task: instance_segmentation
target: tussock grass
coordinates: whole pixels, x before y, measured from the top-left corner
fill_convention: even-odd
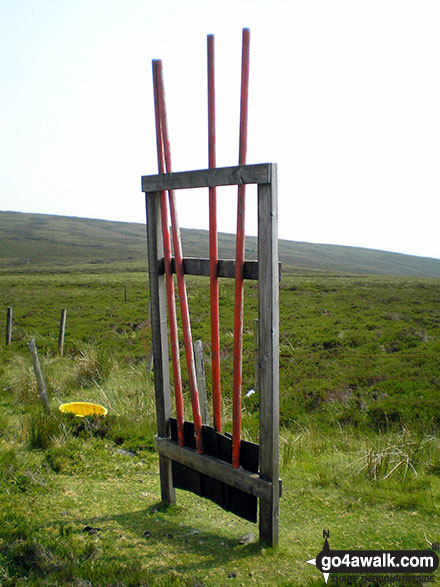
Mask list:
[[[24,356],[16,352],[10,359],[5,369],[6,373],[6,391],[12,393],[16,404],[22,406],[28,406],[37,404],[41,402],[35,376],[31,362],[28,356]],[[69,394],[73,388],[77,387],[74,374],[75,365],[71,359],[65,358],[65,359],[47,354],[40,354],[39,358],[47,388],[48,393],[50,398],[54,400]]]
[[[97,385],[99,391],[98,397],[110,410],[114,414],[120,416],[135,416],[138,418],[145,418],[154,419],[155,415],[154,390],[151,376],[146,371],[145,365],[137,366],[129,365],[124,368],[113,368],[112,374],[103,385]]]
[[[355,475],[364,475],[376,481],[383,481],[393,477],[400,479],[404,482],[409,477],[419,477],[420,467],[426,467],[434,455],[439,452],[438,439],[434,436],[429,436],[418,434],[411,434],[404,429],[400,434],[380,434],[373,439],[368,439],[368,445],[364,453],[351,464]]]
[[[10,360],[7,369],[7,381],[8,385],[7,389],[13,394],[15,401],[19,404],[26,404],[35,403],[39,397],[37,384],[30,360],[17,353],[15,353]]]
[[[114,359],[111,358],[109,354],[96,345],[90,342],[80,342],[77,347],[74,366],[74,377],[78,386],[82,388],[87,388],[105,381],[110,374],[114,364]]]

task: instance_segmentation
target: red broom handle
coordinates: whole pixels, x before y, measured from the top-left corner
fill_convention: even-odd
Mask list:
[[[170,190],[168,194],[170,210],[173,241],[180,307],[186,359],[191,400],[196,438],[196,446],[198,454],[203,452],[202,429],[202,425],[199,400],[190,322],[188,302],[183,267],[183,257],[174,191]],[[159,59],[157,62],[157,74],[160,118],[166,171],[172,172],[170,145],[168,135],[165,96],[162,72],[162,64]]]
[[[217,219],[217,198],[216,187],[209,187],[209,237],[210,259],[210,285],[211,307],[211,341],[213,405],[214,427],[219,433],[222,429],[221,416],[221,393],[220,360],[219,313],[218,254]],[[208,75],[208,130],[209,168],[216,168],[216,132],[215,109],[215,76],[214,53],[214,35],[208,35],[207,40]]]
[[[168,210],[168,206],[166,198],[166,192],[162,191],[160,197],[160,201],[162,228],[164,251],[164,258],[166,281],[166,286],[171,348],[174,386],[176,407],[178,438],[178,445],[184,446],[184,411],[182,387],[178,333],[174,287],[174,282],[172,273],[171,244],[169,228]],[[159,101],[157,78],[157,61],[153,59],[153,79],[156,133],[158,168],[158,173],[165,173],[165,169],[162,134],[160,122]]]
[[[235,468],[240,467],[241,418],[242,365],[243,323],[243,276],[245,245],[245,185],[238,185],[237,215],[236,258],[235,287],[234,330],[234,359],[233,382],[233,424],[232,447],[232,463]],[[247,140],[248,108],[249,66],[250,33],[249,29],[243,29],[242,50],[241,90],[240,113],[239,165],[246,164]]]

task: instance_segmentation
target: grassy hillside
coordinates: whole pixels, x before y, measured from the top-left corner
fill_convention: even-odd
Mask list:
[[[440,312],[438,278],[360,274],[411,270],[434,271],[439,262],[351,248],[280,242],[288,249],[291,264],[280,285],[280,450],[283,491],[280,507],[280,547],[271,550],[257,543],[257,527],[188,492],[177,490],[178,505],[165,509],[160,502],[158,459],[153,447],[155,428],[153,376],[145,367],[150,346],[145,226],[80,219],[2,213],[0,263],[0,415],[0,585],[32,585],[195,586],[252,585],[324,585],[322,575],[306,562],[322,549],[322,529],[330,529],[332,548],[365,549],[425,549],[439,540],[440,465],[440,371]],[[225,431],[231,431],[234,280],[220,280],[222,415]],[[189,276],[187,280],[193,337],[203,340],[208,396],[211,391],[208,278]],[[257,283],[245,283],[243,389],[255,388],[253,322],[257,315]],[[96,401],[110,409],[106,419],[68,419],[58,412],[58,404],[69,401]],[[26,344],[31,336],[36,340],[48,389],[51,414],[43,413]],[[258,442],[258,392],[243,399],[243,437]],[[201,231],[184,231],[186,255],[207,254],[207,234]],[[58,356],[57,341],[61,307],[68,310],[65,356]],[[5,347],[4,312],[9,305],[14,311],[12,345]],[[223,256],[233,256],[234,242],[232,235],[222,235]],[[191,410],[182,350],[185,414],[190,419]],[[365,584],[353,576],[354,584]]]
[[[142,269],[146,268],[146,236],[144,224],[117,222],[69,217],[9,212],[0,212],[0,269],[17,272],[37,270],[42,266],[62,267],[66,270],[73,265],[83,264],[97,270],[104,264],[111,264],[113,270]],[[302,268],[308,271],[321,270],[336,272],[431,277],[440,277],[440,260],[353,247],[304,243],[279,240],[280,259],[286,270],[290,268]],[[182,229],[183,248],[185,256],[208,257],[208,232],[202,230]],[[219,234],[220,257],[235,258],[235,236],[230,234]],[[247,237],[246,258],[256,258],[256,237]]]
[[[68,266],[80,263],[97,264],[119,261],[146,260],[146,240],[145,225],[115,222],[36,214],[26,214],[10,212],[0,212],[0,267],[11,269],[24,267],[28,270],[43,265],[61,265]]]

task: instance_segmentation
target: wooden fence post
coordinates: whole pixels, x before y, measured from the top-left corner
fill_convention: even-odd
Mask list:
[[[67,310],[62,308],[61,313],[60,325],[59,338],[59,352],[60,356],[63,356],[64,350],[64,344],[65,334],[67,315]]]
[[[7,309],[6,330],[6,344],[7,346],[11,344],[12,338],[12,322],[13,312],[12,307],[8,307]]]
[[[38,354],[34,338],[33,340],[32,338],[27,345],[30,352],[32,362],[34,371],[36,378],[40,396],[43,402],[46,411],[49,411],[49,402],[47,394],[47,390],[46,385],[39,360]]]
[[[205,373],[203,357],[203,346],[201,340],[196,340],[194,344],[194,352],[195,356],[196,372],[199,396],[202,424],[209,425],[209,413]]]

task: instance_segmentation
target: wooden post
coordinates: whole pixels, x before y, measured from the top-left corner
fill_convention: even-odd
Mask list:
[[[153,346],[151,345],[148,355],[147,360],[146,367],[147,373],[151,373],[153,369]],[[151,324],[151,298],[149,299],[148,310],[148,325],[150,328]]]
[[[124,302],[127,302],[127,287],[128,286],[124,285]]]
[[[253,323],[254,343],[254,388],[256,392],[259,392],[259,323],[258,319],[254,319]]]
[[[271,164],[271,183],[258,185],[258,258],[259,286],[258,290],[259,306],[259,333],[260,439],[260,477],[272,482],[272,492],[270,500],[260,498],[260,512],[259,521],[260,541],[264,541],[274,546],[278,543],[279,504],[279,306],[278,259],[277,207],[277,166]]]
[[[12,338],[12,325],[13,311],[12,307],[8,307],[7,309],[6,328],[6,344],[7,346],[11,344]]]
[[[201,340],[197,340],[194,344],[194,349],[196,368],[196,373],[198,386],[200,406],[201,412],[202,424],[209,425],[209,413],[205,373],[203,357],[203,345]]]
[[[39,393],[46,411],[50,411],[49,408],[49,402],[47,394],[47,390],[46,385],[42,371],[35,342],[32,338],[27,345],[30,352],[33,367],[39,391]]]
[[[169,422],[171,415],[171,405],[169,368],[166,299],[164,278],[163,274],[159,274],[159,262],[164,256],[161,234],[160,192],[146,193],[147,228],[149,279],[151,307],[155,309],[151,313],[153,354],[154,358],[154,378],[156,405],[157,429],[158,437],[169,437]],[[162,502],[166,504],[175,504],[176,498],[172,475],[172,461],[163,455],[159,454],[160,481]]]
[[[61,313],[60,323],[59,336],[59,345],[58,343],[60,357],[61,356],[62,358],[64,351],[64,343],[66,326],[67,314],[67,310],[62,308]]]

